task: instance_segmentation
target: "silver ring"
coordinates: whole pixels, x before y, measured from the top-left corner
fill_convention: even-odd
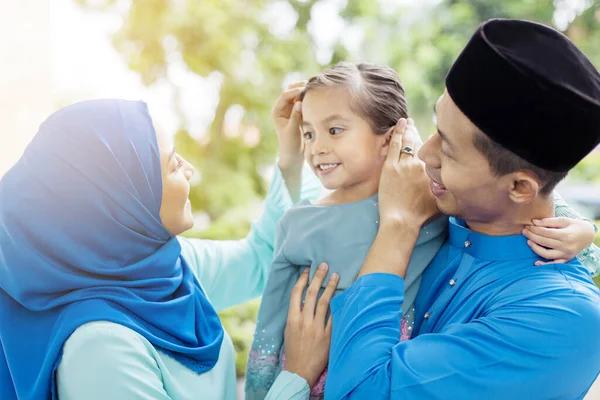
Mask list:
[[[401,151],[401,153],[410,154],[408,155],[414,156],[414,152],[412,148],[408,146],[405,146]]]

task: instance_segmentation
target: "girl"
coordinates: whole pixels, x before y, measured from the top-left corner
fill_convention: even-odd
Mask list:
[[[377,192],[380,176],[392,130],[398,120],[407,117],[406,97],[396,72],[392,68],[363,63],[341,63],[303,84],[290,89],[282,95],[289,100],[287,107],[280,107],[280,113],[291,112],[290,121],[294,122],[302,117],[301,127],[304,149],[304,159],[329,193],[316,202],[304,200],[288,211],[278,224],[275,241],[274,261],[260,308],[255,336],[248,362],[246,390],[247,399],[263,398],[272,386],[277,373],[285,367],[284,332],[291,289],[304,266],[310,266],[311,278],[322,261],[329,265],[328,275],[339,274],[338,293],[349,287],[355,280],[377,232],[379,219],[377,203]],[[423,227],[411,260],[405,280],[405,301],[403,305],[402,340],[410,339],[414,315],[413,303],[418,290],[422,273],[446,239],[447,217],[440,216]],[[568,242],[578,249],[576,253],[562,252],[560,259],[570,259],[592,242],[594,233],[593,225],[584,220],[570,219],[567,229],[577,233]],[[287,136],[280,135],[280,166],[297,163],[300,145],[291,137],[298,132],[292,125]],[[322,398],[326,373],[317,380],[309,381],[311,399]],[[556,215],[572,215],[572,211],[557,205]],[[297,100],[292,111],[290,106]]]

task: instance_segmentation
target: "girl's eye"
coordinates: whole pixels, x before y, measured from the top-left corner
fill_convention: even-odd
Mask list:
[[[314,138],[314,133],[312,132],[304,132],[303,136],[305,140],[312,140],[310,139]]]
[[[329,129],[329,133],[332,135],[338,135],[342,133],[343,131],[343,129],[338,127],[333,127]]]

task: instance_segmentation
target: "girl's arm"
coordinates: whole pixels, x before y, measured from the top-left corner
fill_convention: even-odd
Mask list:
[[[594,237],[598,230],[594,223],[573,210],[556,192],[554,198],[556,218],[547,218],[533,221],[534,225],[527,227],[523,233],[530,240],[529,244],[537,254],[553,262],[565,262],[577,256],[579,260],[590,272],[593,276],[597,275],[600,269],[600,248],[593,243]]]

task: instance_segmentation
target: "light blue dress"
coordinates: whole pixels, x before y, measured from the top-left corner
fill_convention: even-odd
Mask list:
[[[340,276],[336,293],[341,293],[353,284],[361,268],[378,231],[379,224],[378,195],[360,201],[330,206],[316,205],[305,199],[288,211],[279,224],[275,238],[275,257],[258,315],[257,328],[248,361],[246,379],[246,400],[263,400],[281,371],[284,333],[292,289],[303,269],[309,265],[311,280],[322,262],[329,264],[328,277],[335,272]],[[403,305],[405,327],[409,330],[413,319],[412,309],[423,271],[431,261],[445,240],[448,221],[447,217],[442,216],[423,227],[410,262],[406,279],[406,300]],[[311,391],[311,398],[317,398],[323,395],[324,374]]]
[[[222,344],[218,362],[212,370],[198,375],[156,348],[142,336],[124,326],[105,321],[96,321],[80,326],[65,343],[63,355],[56,374],[59,399],[114,400],[180,400],[198,398],[205,399],[236,400],[235,354],[231,339],[226,335]],[[276,225],[279,219],[292,204],[280,172],[276,167],[270,190],[265,202],[263,215],[253,226],[246,239],[234,241],[210,241],[180,238],[184,257],[200,282],[213,306],[219,310],[244,302],[261,295],[269,273],[273,256],[273,241]],[[309,388],[305,381],[296,375],[284,371],[268,396],[272,399],[307,399]],[[302,198],[318,198],[321,187],[309,174],[303,174],[308,177],[302,184]]]

